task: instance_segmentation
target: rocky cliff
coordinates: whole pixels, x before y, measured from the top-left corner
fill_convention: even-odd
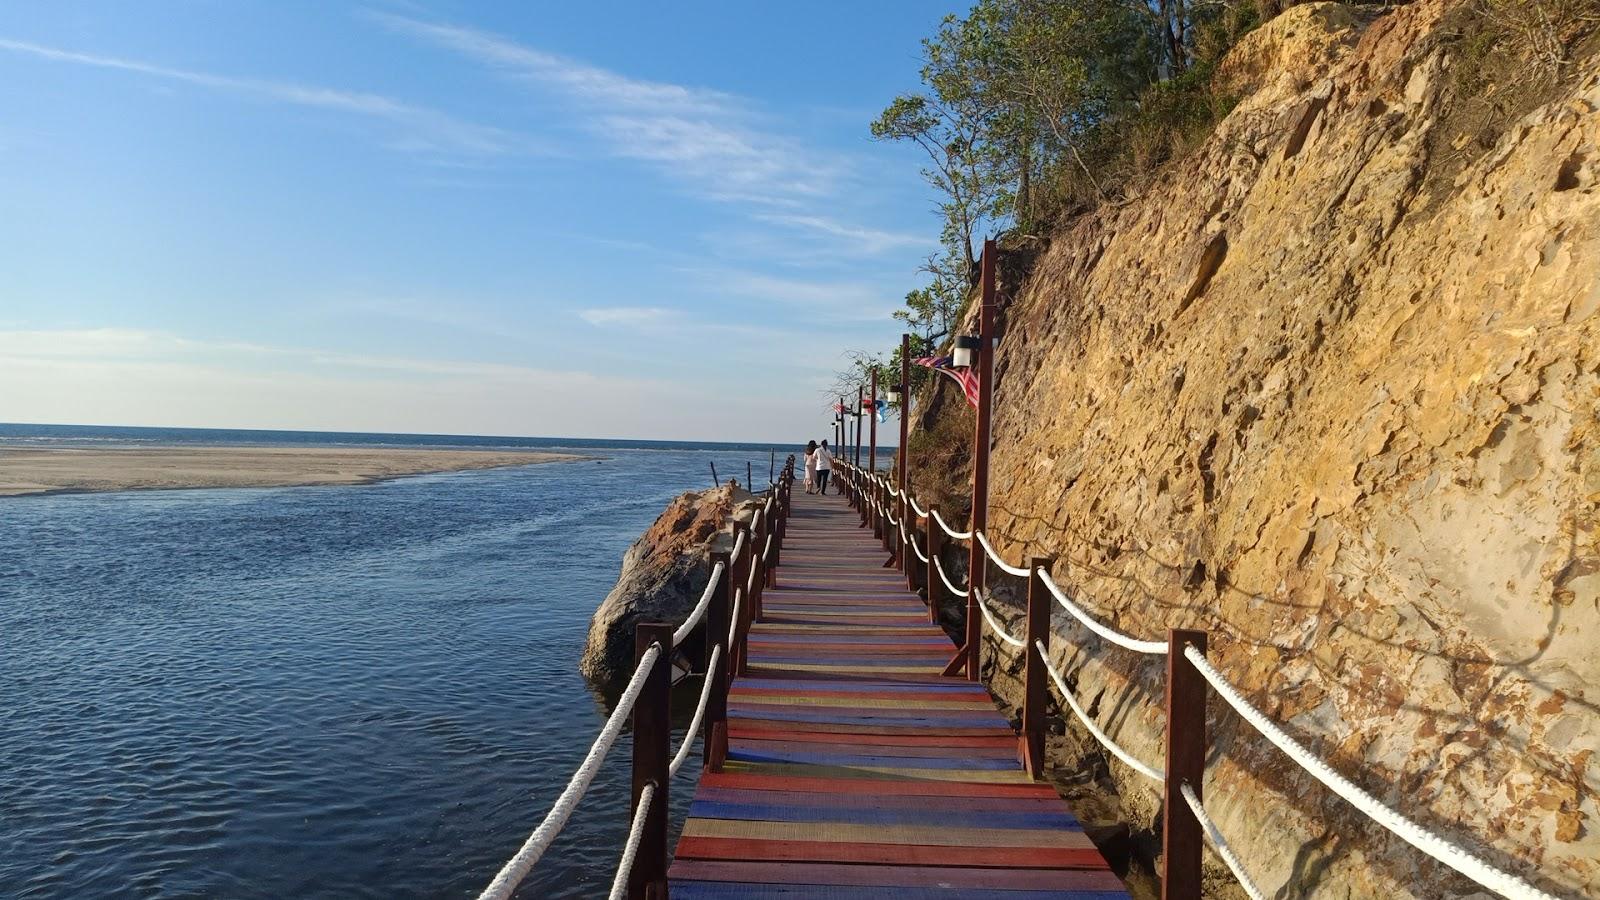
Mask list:
[[[1176,626],[1209,630],[1213,660],[1261,707],[1347,776],[1428,826],[1561,896],[1600,896],[1600,707],[1600,103],[1600,62],[1591,39],[1562,70],[1540,76],[1464,5],[1428,0],[1375,15],[1325,3],[1293,8],[1236,47],[1219,76],[1241,99],[1212,138],[1132,199],[1080,217],[1038,249],[1026,279],[1002,276],[1002,343],[997,359],[991,530],[1005,556],[1054,555],[1058,577],[1096,614],[1141,637]],[[1463,897],[1477,890],[1330,795],[1219,704],[1206,801],[1264,889],[1293,897]],[[1144,760],[1161,760],[1162,668],[1096,641],[1062,615],[1056,618],[1055,659],[1114,735]],[[1158,804],[1148,782],[1113,762],[1120,817],[1151,834]],[[991,647],[989,673],[1004,696],[1014,687]],[[934,474],[916,458],[926,440],[911,445],[919,485]]]

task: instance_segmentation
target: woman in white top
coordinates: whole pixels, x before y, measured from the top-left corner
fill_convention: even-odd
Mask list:
[[[831,474],[831,465],[832,457],[829,451],[827,441],[823,440],[814,453],[818,490],[819,494],[826,495],[826,490]]]
[[[805,493],[810,494],[815,493],[816,474],[817,470],[815,453],[817,446],[816,441],[809,441],[804,453],[804,479]]]

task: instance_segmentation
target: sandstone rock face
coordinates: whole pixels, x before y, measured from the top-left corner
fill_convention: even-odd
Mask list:
[[[1084,217],[1056,236],[1025,284],[1007,286],[997,373],[990,524],[1000,550],[1013,561],[1035,553],[1058,557],[1057,578],[1103,618],[1142,638],[1175,626],[1207,629],[1213,661],[1256,703],[1341,772],[1435,831],[1563,896],[1600,896],[1600,649],[1600,58],[1577,59],[1575,75],[1530,103],[1484,143],[1458,117],[1461,79],[1445,3],[1424,0],[1361,24],[1348,11],[1324,3],[1294,8],[1245,42],[1222,71],[1251,91],[1203,148],[1169,169],[1140,199]],[[1295,897],[1465,897],[1479,889],[1366,819],[1304,774],[1228,709],[1216,703],[1206,804],[1267,893]],[[1102,644],[1058,610],[1054,656],[1103,725],[1143,760],[1162,760],[1162,663]],[[1110,765],[1127,820],[1149,828],[1159,808],[1151,785],[1116,762]],[[1001,665],[990,665],[1002,694],[1017,699]]]
[[[751,522],[757,505],[748,493],[730,485],[702,492],[687,492],[674,499],[646,532],[625,553],[619,580],[594,614],[579,670],[593,682],[608,687],[620,687],[633,672],[635,626],[642,622],[682,623],[700,598],[708,582],[710,553],[715,549],[732,550],[731,521]]]

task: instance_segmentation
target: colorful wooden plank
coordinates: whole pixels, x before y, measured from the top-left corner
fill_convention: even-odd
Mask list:
[[[1048,785],[1032,782],[1016,763],[1016,734],[982,685],[941,677],[953,647],[898,572],[882,567],[887,555],[841,501],[800,495],[791,519],[780,566],[749,637],[749,673],[737,681],[728,695],[729,754],[722,771],[702,774],[669,877],[676,898],[817,898],[960,898],[1120,900],[1128,896],[1068,808]]]

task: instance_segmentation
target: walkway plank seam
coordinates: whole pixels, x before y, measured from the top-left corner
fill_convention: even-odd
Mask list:
[[[1030,780],[1017,762],[1017,737],[982,685],[939,677],[954,648],[898,573],[882,568],[885,555],[841,498],[796,494],[775,586],[764,592],[763,618],[749,633],[749,675],[736,680],[728,696],[729,755],[722,771],[702,774],[669,874],[672,896],[680,898],[815,898],[881,900],[886,887],[897,898],[1121,900],[1129,895],[1053,788]]]

